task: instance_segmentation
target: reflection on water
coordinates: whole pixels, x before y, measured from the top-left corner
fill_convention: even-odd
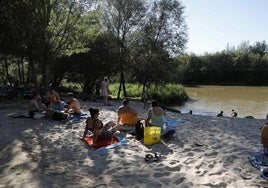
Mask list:
[[[255,86],[257,87],[247,86],[198,86],[196,87],[185,87],[187,93],[191,99],[178,109],[185,113],[190,111],[188,110],[192,110],[194,114],[205,115],[209,115],[216,116],[222,109],[224,116],[230,116],[233,108],[238,112],[238,117],[244,117],[250,115],[256,118],[265,118],[268,111],[268,87],[263,87]]]

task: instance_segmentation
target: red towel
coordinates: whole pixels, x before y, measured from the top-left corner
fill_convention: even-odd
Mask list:
[[[95,151],[96,150],[102,147],[106,147],[112,144],[118,143],[119,141],[117,137],[111,137],[113,138],[105,139],[99,139],[97,140],[97,144],[98,145],[94,146]],[[89,146],[93,144],[93,137],[91,136],[92,137],[88,137],[84,138],[84,140]]]

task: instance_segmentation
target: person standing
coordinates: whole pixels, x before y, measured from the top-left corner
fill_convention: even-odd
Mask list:
[[[107,77],[104,77],[104,79],[101,83],[101,95],[103,96],[104,104],[105,106],[109,106],[110,105],[108,101],[109,95],[109,82]]]

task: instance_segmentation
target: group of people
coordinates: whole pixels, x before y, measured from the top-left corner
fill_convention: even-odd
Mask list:
[[[34,93],[33,96],[32,100],[30,102],[29,110],[29,114],[30,118],[34,118],[35,114],[41,112],[45,112],[45,116],[52,119],[57,120],[65,120],[72,115],[77,115],[81,114],[81,107],[79,102],[75,97],[74,99],[73,93],[69,93],[67,94],[68,102],[66,103],[60,98],[58,93],[54,90],[52,88],[47,94],[45,103],[42,103],[41,97],[38,93]]]
[[[138,114],[136,110],[130,105],[130,102],[128,98],[124,98],[126,99],[123,99],[122,105],[118,108],[117,113],[118,118],[116,123],[111,121],[105,124],[99,119],[99,110],[95,108],[91,108],[89,109],[90,113],[90,117],[86,119],[86,124],[84,133],[82,139],[81,137],[82,141],[90,130],[93,136],[93,143],[92,147],[96,145],[98,139],[102,139],[109,138],[113,137],[117,131],[135,131],[135,127],[139,120]],[[149,125],[157,126],[161,127],[163,125],[164,121],[165,112],[164,111],[160,106],[159,108],[157,101],[153,100],[155,101],[152,101],[152,106],[148,111],[147,117],[144,122],[145,122],[145,126],[151,126]]]
[[[233,109],[231,113],[231,117],[237,117],[238,113]],[[218,114],[217,113],[217,117],[223,117],[223,111],[219,111],[221,112]]]

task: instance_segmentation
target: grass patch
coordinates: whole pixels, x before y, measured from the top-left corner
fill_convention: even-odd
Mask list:
[[[185,90],[183,86],[179,84],[167,84],[165,85],[151,85],[148,91],[149,97],[150,99],[154,99],[159,101],[159,102],[171,105],[176,105],[180,104],[184,102],[188,99],[188,97]],[[142,86],[139,84],[126,84],[126,88],[127,96],[133,99],[140,99],[142,94]],[[114,98],[117,97],[117,93],[119,88],[119,84],[111,84],[110,86],[111,94]],[[123,93],[121,90],[120,98],[123,98]]]

